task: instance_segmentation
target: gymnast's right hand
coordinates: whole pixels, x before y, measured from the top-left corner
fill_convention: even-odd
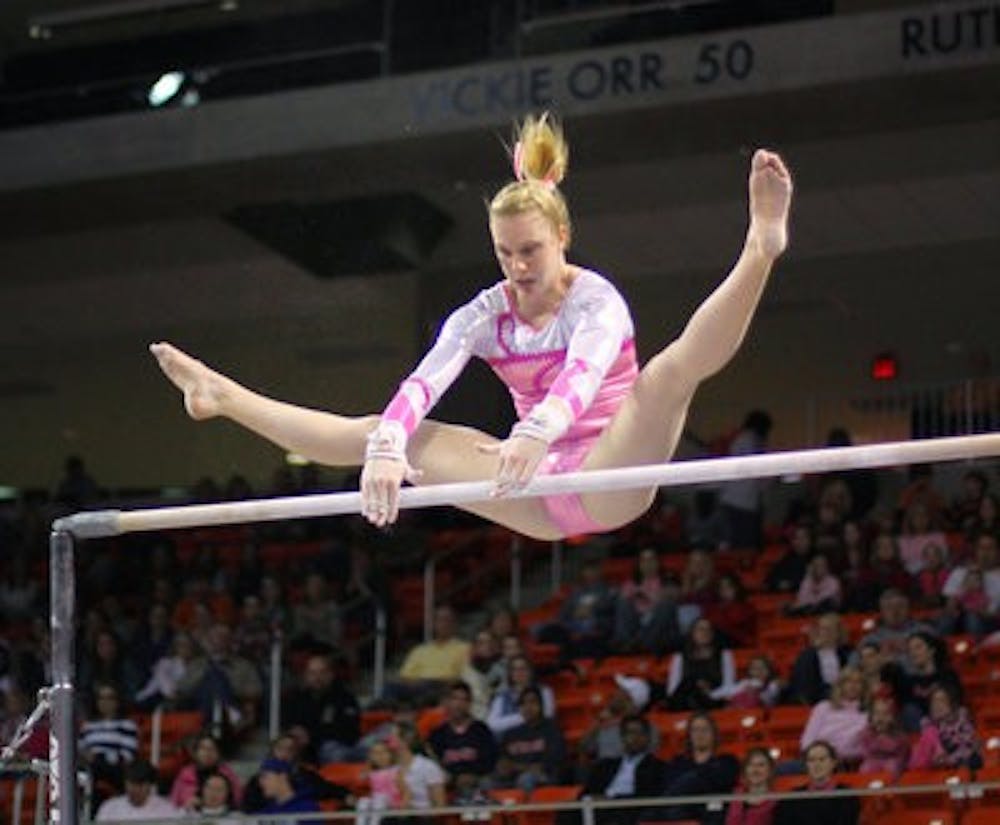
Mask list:
[[[398,516],[400,490],[404,481],[415,483],[422,474],[410,466],[405,453],[406,434],[398,423],[383,421],[368,437],[365,461],[361,476],[361,515],[375,526],[382,527],[394,523]]]

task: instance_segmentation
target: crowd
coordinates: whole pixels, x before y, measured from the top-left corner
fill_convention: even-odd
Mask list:
[[[833,787],[838,771],[890,773],[930,767],[981,767],[986,757],[976,707],[961,669],[951,661],[949,639],[960,633],[983,652],[1000,640],[1000,527],[988,470],[968,470],[955,490],[939,489],[930,468],[918,467],[888,508],[871,504],[871,475],[859,470],[805,481],[785,523],[763,547],[737,555],[726,549],[726,529],[713,533],[703,496],[684,519],[669,505],[596,547],[579,547],[578,578],[534,621],[502,608],[467,639],[452,607],[437,607],[431,640],[409,647],[398,672],[375,701],[385,721],[373,730],[362,730],[362,707],[350,687],[351,592],[377,590],[380,573],[367,559],[364,530],[326,524],[284,526],[288,540],[324,538],[324,551],[287,570],[266,570],[254,555],[256,534],[229,551],[229,563],[201,537],[152,536],[140,554],[128,539],[96,543],[81,563],[77,682],[81,707],[80,757],[94,778],[103,819],[154,803],[157,811],[311,811],[328,799],[375,813],[399,807],[481,803],[500,789],[532,790],[547,785],[578,785],[590,797],[667,796],[765,790],[781,774],[802,774],[803,788]],[[14,552],[4,566],[0,605],[6,631],[0,649],[6,735],[30,709],[27,697],[48,680],[48,634],[36,555]],[[858,806],[846,799],[821,807],[806,799],[777,804],[749,801],[713,811],[685,806],[603,811],[601,822],[696,820],[715,823],[801,822],[806,809],[819,822],[851,823]],[[201,710],[207,732],[190,746],[190,763],[172,778],[169,795],[157,796],[153,769],[144,761],[134,714],[160,706]],[[291,652],[281,705],[284,732],[254,778],[244,785],[222,758],[259,724],[266,688],[266,653],[275,630],[283,632]],[[717,717],[729,707],[763,711],[787,706],[809,707],[793,748],[731,747],[720,739]],[[588,672],[605,659],[621,665],[601,686],[601,704],[578,714],[562,687],[588,682]],[[367,761],[370,787],[365,795],[324,780],[314,766]],[[770,626],[796,621],[807,630],[781,658],[761,643]],[[95,492],[76,466],[63,494],[75,504]],[[12,546],[30,547],[30,518],[2,528]],[[22,745],[24,756],[42,755],[45,742],[37,738]],[[662,722],[683,714],[683,742]],[[421,546],[403,527],[414,557]],[[862,632],[852,616],[872,618]]]

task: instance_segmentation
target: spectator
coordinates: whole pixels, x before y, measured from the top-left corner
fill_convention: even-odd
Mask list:
[[[567,662],[574,658],[588,657],[601,658],[607,654],[612,639],[615,621],[616,597],[614,590],[604,579],[599,561],[594,558],[583,561],[578,582],[560,606],[557,621],[538,627],[537,637],[540,642],[559,644],[561,651],[561,660]]]
[[[918,576],[925,565],[925,547],[929,544],[935,544],[942,547],[947,547],[947,537],[932,521],[926,506],[920,502],[914,502],[903,514],[901,535],[898,539],[900,558],[906,571],[912,576]]]
[[[905,667],[908,637],[916,632],[923,631],[931,632],[930,628],[912,618],[909,612],[909,600],[905,593],[895,589],[889,589],[883,592],[879,600],[879,615],[875,629],[864,636],[858,645],[858,649],[867,644],[875,644],[886,662],[893,661]],[[852,664],[857,664],[858,653],[852,656]]]
[[[872,773],[889,772],[896,779],[905,769],[909,760],[910,748],[910,738],[903,729],[896,704],[893,699],[886,697],[876,697],[871,703],[868,725],[862,732],[860,740],[862,758],[858,769],[858,773]]]
[[[309,657],[303,671],[301,685],[289,694],[283,705],[283,720],[304,744],[302,757],[308,761],[324,763],[364,759],[364,753],[358,754],[357,746],[360,735],[361,710],[357,699],[340,678],[336,678],[332,661],[327,654],[316,654]]]
[[[682,651],[671,657],[666,690],[668,705],[675,710],[692,710],[710,708],[718,704],[711,696],[712,691],[724,686],[731,686],[735,681],[735,669],[732,651],[723,648],[716,636],[713,626],[707,619],[702,618],[695,621],[690,630]]]
[[[145,686],[135,695],[137,706],[149,712],[162,703],[171,703],[176,699],[178,686],[182,681],[189,665],[196,658],[197,652],[192,636],[184,631],[179,631],[172,636],[171,649],[168,653],[156,661],[149,679]]]
[[[685,749],[683,753],[666,762],[664,766],[664,785],[661,794],[666,797],[705,795],[716,793],[726,794],[731,793],[739,775],[739,764],[732,755],[718,753],[718,730],[709,713],[697,712],[690,717],[687,724]],[[697,820],[706,825],[721,825],[724,815],[721,808],[716,811],[699,804],[671,805],[643,815],[643,819],[652,821]]]
[[[434,613],[432,640],[415,646],[406,657],[399,673],[399,681],[387,685],[386,696],[389,700],[404,697],[434,702],[449,682],[458,679],[465,668],[469,655],[469,644],[456,636],[456,621],[454,611],[449,606],[439,606]]]
[[[745,676],[734,684],[721,686],[710,693],[712,699],[725,702],[729,707],[744,708],[757,708],[772,707],[777,703],[783,689],[783,685],[772,662],[765,656],[759,655],[749,659]]]
[[[700,609],[694,612],[695,617],[700,614],[702,608],[715,603],[718,597],[718,591],[713,559],[707,551],[699,549],[689,551],[681,578],[681,588],[680,603],[684,606],[693,606]],[[685,624],[682,616],[681,621],[681,631],[685,630],[690,621]]]
[[[781,800],[775,809],[774,825],[858,825],[860,808],[857,798],[853,796],[817,797],[802,800],[790,799]],[[808,782],[796,790],[809,791],[833,790],[844,788],[834,780],[838,757],[834,746],[825,741],[815,741],[805,752]]]
[[[214,772],[205,776],[198,791],[197,797],[200,801],[194,810],[203,822],[209,822],[213,825],[238,825],[241,819],[233,814],[238,813],[230,780],[224,773]]]
[[[415,704],[407,700],[400,700],[393,704],[391,717],[379,725],[365,733],[359,741],[359,748],[364,748],[366,752],[377,741],[386,740],[395,735],[400,724],[417,725],[419,713]]]
[[[28,561],[22,553],[17,553],[9,561],[3,578],[0,582],[0,615],[6,622],[13,623],[29,620],[38,612],[41,592],[38,582],[29,575]]]
[[[767,483],[764,479],[747,478],[723,484],[719,498],[723,515],[727,526],[727,546],[733,548],[762,548],[762,505],[763,491]],[[769,434],[772,428],[772,419],[765,411],[755,410],[747,415],[740,430],[732,441],[729,450],[729,456],[743,456],[765,452]]]
[[[925,507],[931,519],[936,521],[942,517],[946,508],[945,501],[943,497],[934,486],[933,477],[933,465],[927,464],[914,464],[909,467],[910,481],[900,494],[898,501],[898,509],[903,512],[907,510],[915,503],[920,503]]]
[[[365,808],[372,811],[382,811],[395,808],[401,808],[403,799],[402,786],[398,765],[395,764],[395,757],[387,742],[377,741],[368,750],[368,778],[370,793],[367,800],[359,800],[359,811]]]
[[[0,741],[9,746],[18,732],[20,727],[27,719],[33,708],[29,705],[28,696],[17,684],[12,684],[2,693],[3,713],[0,717]],[[13,756],[15,761],[47,760],[49,755],[49,728],[47,720],[43,717],[31,730],[27,737],[16,750]]]
[[[222,762],[219,743],[212,735],[203,733],[196,739],[192,753],[193,761],[184,766],[177,774],[171,787],[170,802],[178,809],[190,812],[198,810],[203,801],[199,796],[199,790],[206,778],[211,774],[222,774],[228,781],[236,805],[240,804],[242,787],[239,779],[231,767]]]
[[[982,746],[968,710],[962,706],[952,688],[939,685],[932,690],[929,700],[929,715],[923,721],[921,734],[910,759],[910,767],[915,769],[968,767],[976,771],[983,766]]]
[[[825,613],[812,623],[810,631],[810,645],[798,655],[794,663],[787,693],[789,701],[812,705],[829,697],[832,687],[837,681],[841,670],[847,663],[852,650],[846,643],[846,634],[839,616],[835,613]]]
[[[973,560],[952,570],[942,591],[947,600],[946,610],[940,621],[940,629],[945,633],[952,633],[963,628],[967,632],[979,635],[987,633],[992,629],[994,616],[1000,604],[1000,573],[997,537],[990,533],[981,533],[975,539]],[[966,590],[965,579],[971,571],[980,571],[982,578],[982,589],[986,596],[987,606],[982,610],[982,598],[968,600],[974,609],[970,611],[964,609],[962,600],[966,593],[975,594],[975,589]]]
[[[508,635],[516,635],[520,637],[519,619],[516,611],[510,605],[501,605],[490,611],[487,621],[487,627],[496,639],[501,639]]]
[[[614,646],[621,653],[645,651],[659,654],[670,648],[679,635],[677,608],[678,589],[675,582],[671,582],[663,571],[658,554],[651,548],[645,548],[639,553],[633,578],[623,584],[618,596],[615,619]]]
[[[123,710],[119,692],[115,684],[105,682],[94,685],[94,705],[89,719],[82,726],[80,738],[80,755],[88,767],[94,780],[95,793],[107,797],[109,788],[117,793],[121,791],[127,765],[135,760],[139,750],[138,731],[136,724]]]
[[[969,470],[963,475],[960,494],[953,504],[950,511],[949,520],[954,529],[970,535],[977,529],[977,521],[980,515],[980,505],[982,500],[987,493],[988,483],[987,476],[978,470]]]
[[[906,571],[899,556],[899,548],[896,538],[887,531],[876,536],[873,542],[869,565],[869,592],[880,597],[882,593],[889,589],[898,590],[908,595],[914,590],[914,580]],[[871,605],[863,605],[869,610]]]
[[[305,796],[320,800],[335,800],[352,807],[356,799],[347,788],[325,780],[315,768],[300,759],[302,747],[297,736],[290,732],[285,732],[272,740],[267,757],[290,763],[292,767],[292,785]],[[259,771],[248,780],[243,790],[242,811],[248,814],[261,812],[269,803],[265,796],[261,783],[261,776]]]
[[[155,793],[156,769],[146,760],[137,760],[129,764],[125,772],[125,794],[111,798],[102,803],[95,817],[97,821],[114,821],[171,820],[183,815],[168,800]]]
[[[846,515],[853,519],[864,519],[878,501],[878,479],[875,471],[868,469],[859,469],[829,473],[824,476],[824,480],[835,479],[842,481],[849,491],[851,508]],[[830,430],[826,442],[827,447],[835,448],[852,446],[853,441],[848,431],[840,426]]]
[[[988,533],[995,536],[1000,535],[1000,504],[996,495],[988,493],[983,495],[978,507],[976,518],[970,522],[966,530],[966,535],[973,538],[984,533]]]
[[[268,757],[260,764],[259,779],[264,796],[269,801],[260,813],[266,815],[300,813],[320,813],[320,808],[315,798],[306,790],[296,788],[293,784],[293,765],[286,761]],[[302,820],[303,825],[308,821]]]
[[[521,691],[519,699],[519,710],[524,722],[504,732],[500,742],[500,755],[496,767],[495,776],[498,787],[516,787],[529,792],[539,785],[558,784],[562,776],[566,753],[565,743],[561,729],[556,721],[543,715],[543,699],[541,691],[536,686],[527,686]]]
[[[844,667],[841,672],[829,699],[820,702],[814,706],[801,737],[801,750],[807,753],[815,743],[825,742],[833,746],[846,764],[857,764],[862,756],[861,735],[868,723],[867,711],[868,697],[865,683],[859,670],[853,667]]]
[[[813,554],[813,539],[811,530],[807,524],[798,524],[792,528],[789,545],[785,553],[769,570],[766,580],[767,591],[778,593],[792,593],[797,591],[806,573],[809,561]]]
[[[446,776],[440,765],[426,755],[416,727],[408,723],[399,723],[396,736],[390,740],[390,747],[395,747],[396,757],[403,785],[402,792],[403,797],[402,802],[403,807],[418,809],[444,806],[446,802],[445,786]]]
[[[453,682],[449,689],[445,703],[445,722],[432,731],[428,739],[431,748],[440,764],[448,774],[458,804],[468,803],[477,799],[487,777],[491,775],[495,767],[498,753],[498,746],[493,734],[488,727],[471,716],[471,691],[464,682]]]
[[[649,704],[651,691],[648,682],[644,679],[615,674],[616,689],[610,696],[606,705],[598,714],[592,726],[584,733],[579,746],[580,752],[590,758],[603,759],[620,759],[625,750],[621,735],[621,723],[625,718],[641,714]],[[659,746],[659,730],[655,727],[650,728],[650,748],[655,751]]]
[[[735,791],[748,795],[746,799],[733,801],[727,806],[725,825],[772,825],[777,801],[772,799],[759,799],[754,796],[771,793],[775,769],[774,761],[767,749],[763,747],[753,747],[747,751],[742,764],[740,783]]]
[[[262,603],[259,596],[253,593],[247,593],[242,596],[236,625],[233,632],[233,649],[236,654],[252,662],[260,663],[263,673],[263,664],[269,660],[274,631],[264,613]]]
[[[919,604],[924,607],[939,608],[945,605],[944,588],[951,571],[947,564],[948,555],[945,546],[933,543],[928,543],[923,547],[924,560],[923,567],[917,575],[916,580],[918,599]]]
[[[81,697],[86,702],[93,702],[93,697],[89,694],[99,684],[111,684],[121,691],[123,696],[129,697],[134,696],[141,683],[141,676],[135,666],[123,653],[117,636],[110,629],[100,629],[95,635],[93,645],[86,649],[79,665],[78,681]]]
[[[937,686],[948,685],[956,697],[962,696],[961,686],[958,674],[951,668],[947,660],[947,648],[944,642],[932,634],[925,632],[916,632],[907,639],[907,654],[902,681],[903,695],[900,700],[902,704],[904,721],[908,730],[917,731],[922,718],[928,715],[931,691]]]
[[[244,658],[236,656],[232,650],[232,632],[226,624],[216,623],[212,628],[208,640],[208,645],[203,654],[189,663],[177,688],[178,703],[192,705],[203,712],[206,726],[212,726],[217,734],[221,734],[224,727],[239,730],[252,726],[256,717],[257,705],[262,693],[262,684],[255,666]]]
[[[534,668],[526,656],[516,656],[509,662],[509,684],[496,693],[491,703],[487,723],[492,732],[497,736],[525,722],[519,711],[521,693],[528,687],[537,687],[542,698],[544,716],[550,719],[555,716],[555,700],[551,688],[540,686],[536,683]]]
[[[99,501],[101,497],[100,489],[97,483],[89,473],[82,458],[76,455],[71,455],[66,460],[64,465],[65,475],[56,488],[54,499],[56,503],[75,510],[87,508]]]
[[[786,611],[792,615],[812,615],[838,610],[841,602],[841,587],[839,579],[831,572],[829,562],[825,555],[817,554],[809,561],[806,574],[802,580],[795,601]]]
[[[484,628],[475,634],[470,652],[469,660],[462,672],[462,681],[469,685],[473,697],[472,704],[472,715],[483,722],[487,719],[493,691],[490,681],[494,666],[498,663],[500,656],[497,638],[488,629]]]
[[[174,631],[170,623],[170,614],[165,605],[153,603],[147,612],[145,621],[140,626],[130,647],[129,657],[143,678],[150,680],[157,662],[162,658],[170,655],[173,643]]]
[[[725,574],[719,577],[717,585],[717,601],[703,606],[703,614],[712,624],[720,636],[720,641],[727,646],[736,648],[751,647],[756,643],[757,633],[757,615],[755,606],[749,598],[741,580],[735,574]]]
[[[319,653],[332,653],[340,645],[342,637],[342,626],[339,606],[336,601],[330,594],[327,580],[321,573],[313,572],[306,576],[302,597],[293,605],[291,646]]]
[[[640,798],[658,796],[663,788],[664,763],[650,752],[650,723],[642,716],[629,716],[621,721],[621,737],[624,744],[624,752],[620,758],[608,758],[599,760],[592,765],[584,779],[582,796],[596,799]],[[633,825],[638,819],[643,809],[636,808],[599,809],[594,817],[598,825]],[[580,821],[579,811],[559,813],[557,820],[558,825],[573,825]]]

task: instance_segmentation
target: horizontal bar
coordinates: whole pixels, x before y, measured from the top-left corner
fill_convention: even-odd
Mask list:
[[[585,493],[723,482],[749,478],[760,478],[988,457],[1000,455],[1000,433],[833,448],[778,452],[756,455],[686,461],[538,477],[522,490],[508,494],[507,498],[524,498],[567,493]],[[129,533],[360,513],[361,504],[360,492],[283,497],[218,504],[193,505],[124,511],[111,510],[77,514],[55,521],[52,530],[69,532],[78,538],[94,538]],[[401,491],[400,508],[407,509],[466,504],[491,500],[493,481],[484,481],[412,487]]]

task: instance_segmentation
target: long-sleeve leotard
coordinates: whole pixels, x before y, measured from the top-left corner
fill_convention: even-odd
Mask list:
[[[553,319],[539,330],[518,318],[504,282],[487,289],[449,316],[432,348],[403,383],[383,414],[383,423],[409,437],[473,356],[484,359],[509,388],[520,420],[535,417],[545,422],[548,442],[591,440],[603,430],[634,382],[637,373],[633,323],[625,300],[609,281],[594,272],[580,269]]]

